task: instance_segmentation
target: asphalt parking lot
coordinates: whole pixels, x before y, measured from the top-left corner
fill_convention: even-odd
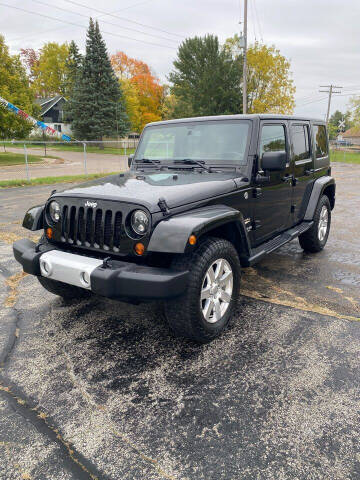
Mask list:
[[[337,181],[337,204],[333,214],[332,229],[326,249],[318,255],[305,255],[295,240],[243,273],[241,295],[231,326],[222,337],[202,347],[171,336],[159,305],[132,306],[99,298],[66,303],[42,289],[35,278],[23,275],[12,255],[11,243],[22,236],[35,236],[22,229],[19,223],[26,209],[45,200],[54,186],[0,189],[0,479],[20,479],[195,480],[259,479],[263,480],[304,479],[358,480],[360,476],[360,360],[360,221],[359,166],[336,164],[332,169]]]

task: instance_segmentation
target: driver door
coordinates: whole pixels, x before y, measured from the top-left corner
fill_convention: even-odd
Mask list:
[[[254,212],[255,214],[255,243],[259,244],[287,228],[290,219],[292,187],[292,177],[290,169],[289,156],[289,142],[287,128],[287,122],[275,121],[265,121],[260,124],[260,130],[258,146],[259,170],[260,174],[268,177],[268,181],[257,186],[255,190]],[[261,165],[262,155],[266,152],[286,152],[287,156],[287,161],[286,166],[282,171],[262,172]]]

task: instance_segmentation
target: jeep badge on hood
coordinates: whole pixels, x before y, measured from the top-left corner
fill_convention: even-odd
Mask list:
[[[85,203],[85,207],[87,207],[96,208],[97,206],[97,202],[92,202],[88,200]]]

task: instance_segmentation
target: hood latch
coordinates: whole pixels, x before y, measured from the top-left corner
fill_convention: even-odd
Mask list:
[[[160,209],[163,213],[164,217],[165,216],[170,214],[170,211],[165,199],[162,196],[160,199],[159,197],[158,205]]]

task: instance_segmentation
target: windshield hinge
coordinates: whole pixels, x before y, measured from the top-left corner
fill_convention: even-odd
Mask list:
[[[160,199],[159,197],[158,205],[160,209],[163,213],[164,216],[168,215],[170,212],[170,211],[165,199],[162,196]]]

